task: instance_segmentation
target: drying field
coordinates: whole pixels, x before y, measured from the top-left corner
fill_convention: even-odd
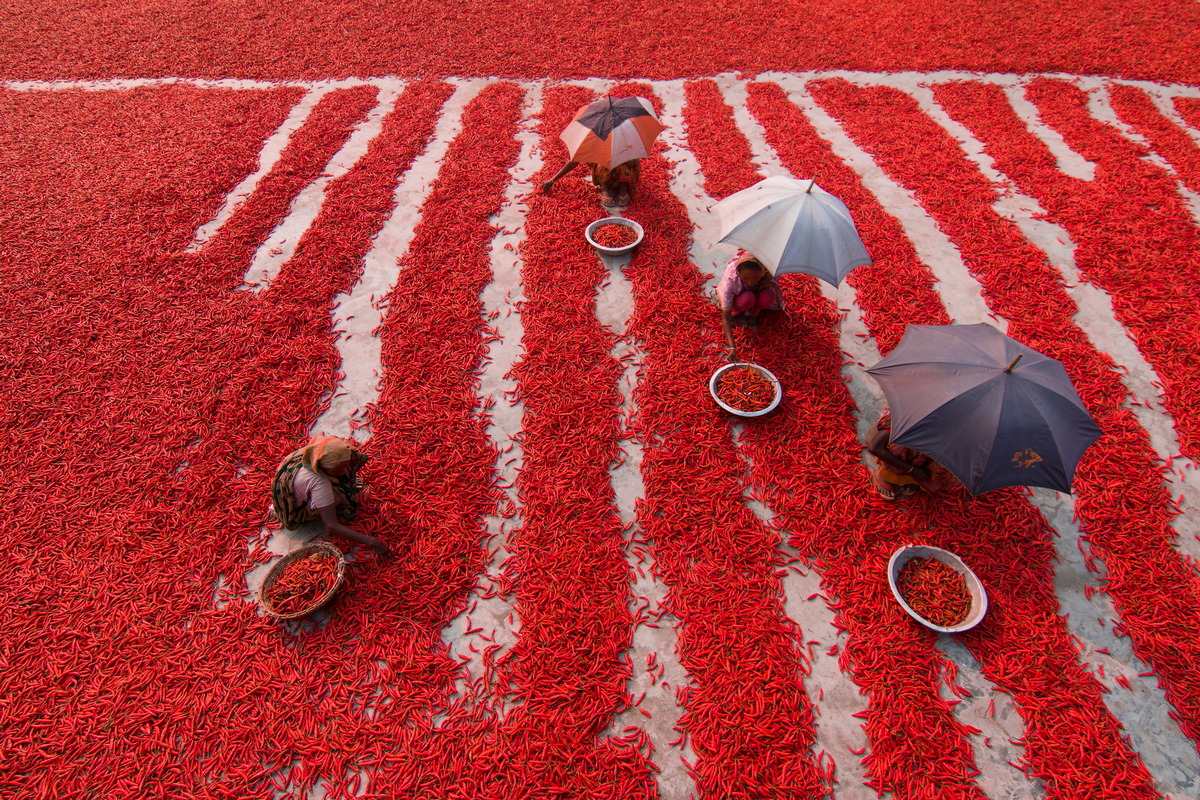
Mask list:
[[[561,13],[519,3],[507,33],[445,9],[399,29],[384,10],[211,11],[203,38],[192,8],[28,8],[0,60],[0,489],[5,567],[0,594],[0,797],[425,798],[1140,798],[1200,796],[1200,167],[1200,84],[1196,4],[1168,11],[1030,10],[1006,23],[984,5],[959,25],[847,6],[842,17],[718,32],[747,10],[663,10],[650,27],[669,32],[653,54],[647,30],[597,25],[572,37],[553,26]],[[863,370],[895,347],[908,323],[988,322],[1062,362],[1105,434],[1080,464],[1074,495],[1013,489],[884,503],[868,488],[860,443],[883,399]],[[740,337],[738,355],[771,368],[786,389],[778,412],[737,426],[710,401],[706,381],[726,356],[711,289],[731,251],[717,241],[713,202],[776,173],[811,178],[848,203],[874,261],[835,291],[803,275],[782,278],[789,312]],[[355,551],[346,587],[319,620],[284,625],[261,616],[252,591],[266,564],[301,540],[263,527],[270,480],[277,462],[315,431],[362,439],[371,492],[359,528],[390,543],[395,560]],[[604,93],[650,97],[666,126],[627,213],[648,232],[633,256],[601,260],[581,232],[602,213],[582,175],[536,193],[566,158],[557,135],[579,106]],[[961,637],[935,637],[903,615],[885,581],[888,556],[910,542],[957,552],[985,582],[992,604],[984,624]],[[790,41],[783,57],[760,41]]]

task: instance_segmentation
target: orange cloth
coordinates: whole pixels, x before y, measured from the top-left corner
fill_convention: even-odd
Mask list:
[[[875,427],[878,431],[889,433],[888,449],[897,458],[914,467],[922,467],[929,471],[930,479],[922,483],[907,473],[895,471],[888,463],[876,457],[877,468],[874,474],[880,479],[896,486],[916,486],[928,492],[939,491],[957,482],[957,478],[938,462],[926,455],[910,448],[890,442],[891,420],[890,409],[885,408]]]
[[[345,438],[320,435],[312,438],[303,450],[302,464],[314,472],[325,477],[334,477],[325,472],[354,457],[360,451],[357,443]]]
[[[634,184],[640,176],[640,160],[635,159],[616,166],[610,169],[597,164],[591,165],[593,182],[598,186],[609,186],[620,183]]]

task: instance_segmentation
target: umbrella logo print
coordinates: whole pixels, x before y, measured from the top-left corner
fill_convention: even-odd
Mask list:
[[[1035,451],[1031,449],[1027,449],[1016,452],[1013,456],[1011,460],[1016,467],[1021,468],[1029,468],[1043,461],[1040,455]]]

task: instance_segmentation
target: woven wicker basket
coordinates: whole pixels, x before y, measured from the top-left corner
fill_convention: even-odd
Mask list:
[[[327,604],[333,597],[344,581],[346,562],[344,556],[338,548],[326,541],[317,541],[284,556],[273,564],[264,579],[259,592],[259,603],[267,615],[280,620],[290,620],[307,616]],[[318,598],[308,607],[299,611],[288,613],[277,612],[268,599],[266,593],[290,563],[316,554],[322,554],[334,556],[337,561],[336,575],[333,584],[325,594]]]

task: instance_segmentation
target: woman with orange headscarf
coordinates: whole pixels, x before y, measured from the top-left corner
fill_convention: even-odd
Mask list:
[[[889,408],[885,408],[880,418],[867,432],[867,450],[875,457],[876,467],[870,471],[872,483],[883,499],[890,501],[910,497],[921,491],[932,493],[947,488],[959,481],[943,466],[928,456],[915,450],[891,442],[891,417]]]
[[[354,521],[358,511],[357,495],[363,487],[357,477],[358,470],[368,460],[355,441],[338,437],[316,436],[304,447],[290,454],[278,467],[272,487],[272,506],[277,517],[286,528],[292,528],[320,518],[326,533],[336,533],[358,543],[370,546],[382,555],[391,555],[390,549],[380,540],[349,528],[341,520]]]

